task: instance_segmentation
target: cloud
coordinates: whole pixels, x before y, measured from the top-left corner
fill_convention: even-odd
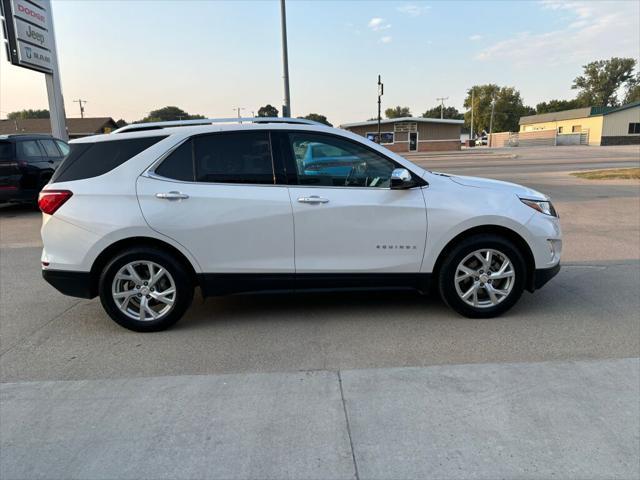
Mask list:
[[[483,37],[483,36],[479,34],[475,34],[470,36],[469,35],[469,40],[474,41],[478,41],[482,39]]]
[[[406,4],[401,6],[397,7],[397,11],[412,17],[416,17],[421,15],[427,12],[431,7],[426,5],[422,6],[414,4]]]
[[[638,41],[638,32],[640,28],[640,4],[636,2],[611,2],[577,1],[563,2],[556,0],[544,0],[539,3],[542,9],[556,11],[566,26],[555,30],[540,33],[524,31],[490,46],[476,56],[476,60],[484,61],[499,60],[509,60],[520,66],[541,65],[556,65],[570,63],[582,63],[612,56],[629,56],[635,58],[640,57],[640,47]]]
[[[380,42],[386,44],[391,43],[392,41],[392,36],[384,36],[380,38]]]
[[[391,28],[391,24],[385,24],[383,18],[375,17],[369,21],[368,26],[371,30],[376,31],[380,31],[385,30]]]

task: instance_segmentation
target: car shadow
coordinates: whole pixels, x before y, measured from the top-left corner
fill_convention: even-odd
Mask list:
[[[203,298],[198,291],[191,307],[183,319],[173,329],[185,329],[200,328],[212,322],[217,324],[224,323],[252,322],[276,318],[280,320],[298,321],[305,318],[314,321],[332,318],[349,318],[360,317],[364,320],[373,316],[380,317],[400,317],[406,315],[410,316],[427,311],[441,312],[449,310],[437,295],[425,294],[410,290],[384,290],[382,291],[335,291],[248,294]],[[451,317],[463,318],[450,311]]]
[[[0,218],[12,218],[24,216],[31,216],[40,215],[40,212],[36,204],[22,203],[4,203],[0,205]]]

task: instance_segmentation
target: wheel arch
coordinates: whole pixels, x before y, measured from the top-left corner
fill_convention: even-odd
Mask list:
[[[92,296],[98,295],[98,286],[100,275],[103,269],[112,258],[120,252],[133,247],[150,247],[162,250],[174,256],[182,263],[192,279],[194,285],[198,286],[198,277],[192,264],[189,260],[180,250],[168,243],[157,238],[140,236],[123,238],[115,242],[103,249],[93,262],[90,272],[91,292]]]
[[[439,274],[442,263],[447,256],[457,244],[466,239],[475,235],[482,234],[491,234],[501,236],[511,241],[519,249],[523,256],[527,270],[526,275],[525,288],[529,291],[534,291],[535,263],[535,259],[531,248],[527,242],[520,234],[509,228],[498,225],[483,225],[470,228],[460,233],[450,240],[441,251],[436,260],[433,270],[433,277],[437,278]]]

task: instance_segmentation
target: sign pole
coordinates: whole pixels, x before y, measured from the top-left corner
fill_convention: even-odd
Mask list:
[[[61,86],[60,72],[59,68],[53,18],[51,1],[47,0],[49,16],[51,20],[49,27],[52,49],[55,53],[52,57],[52,73],[45,73],[46,88],[47,88],[52,135],[65,141],[68,141],[68,133],[66,127],[64,103]]]
[[[48,95],[50,118],[52,135],[65,141],[68,141],[68,134],[66,129],[65,120],[64,104],[60,84],[59,76],[52,74],[45,74],[46,85]]]

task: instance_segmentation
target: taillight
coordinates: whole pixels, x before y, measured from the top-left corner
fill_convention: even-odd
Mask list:
[[[52,215],[73,195],[71,191],[67,190],[42,190],[39,195],[38,205],[40,210],[45,214]]]

